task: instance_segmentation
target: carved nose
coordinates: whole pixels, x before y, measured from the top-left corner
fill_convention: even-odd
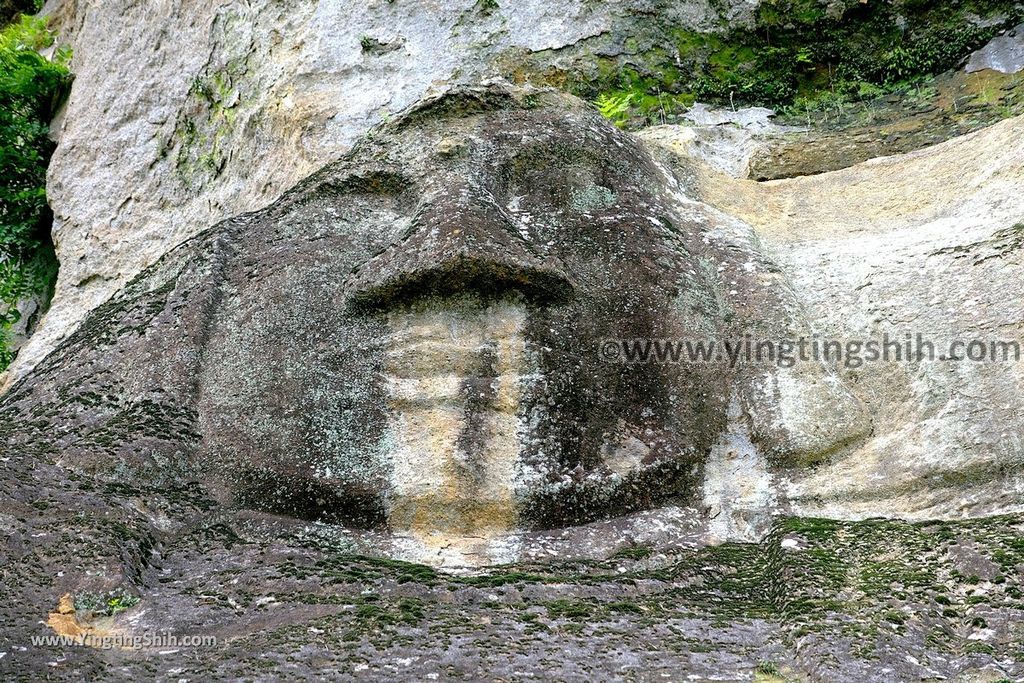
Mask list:
[[[360,306],[385,307],[392,303],[424,295],[449,295],[469,291],[491,297],[517,290],[530,299],[563,300],[572,296],[573,286],[560,261],[556,257],[542,256],[520,232],[516,223],[486,190],[463,183],[453,188],[439,191],[418,210],[411,227],[402,239],[355,270],[348,281],[353,303]]]

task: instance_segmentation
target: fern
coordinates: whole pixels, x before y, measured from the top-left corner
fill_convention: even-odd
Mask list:
[[[615,125],[620,126],[624,124],[628,117],[629,108],[633,98],[632,93],[604,93],[597,98],[594,103],[602,115],[612,121]]]
[[[50,122],[71,80],[67,64],[71,52],[63,48],[49,61],[38,52],[52,45],[53,39],[45,19],[23,16],[0,32],[0,370],[7,366],[13,355],[8,348],[7,338],[10,328],[18,319],[17,302],[24,297],[44,293],[52,281],[54,273],[49,231],[52,218],[47,204],[45,187],[46,171],[54,146],[48,135]]]

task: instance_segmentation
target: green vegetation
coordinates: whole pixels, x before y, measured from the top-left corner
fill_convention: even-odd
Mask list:
[[[536,656],[538,645],[574,648],[581,643],[607,642],[643,649],[651,655],[708,652],[764,627],[781,634],[785,648],[748,650],[752,681],[779,682],[801,678],[788,653],[795,643],[807,644],[810,652],[874,661],[909,643],[926,642],[925,655],[957,658],[969,655],[979,667],[1024,656],[1019,639],[1003,636],[1012,633],[1012,619],[1024,606],[1024,596],[1016,579],[1024,568],[1023,516],[1011,515],[975,520],[915,523],[875,518],[857,522],[810,518],[779,518],[762,543],[728,543],[688,550],[633,545],[604,560],[500,566],[475,575],[451,575],[425,566],[394,560],[333,553],[290,553],[261,584],[263,594],[272,590],[279,603],[336,606],[327,617],[272,630],[273,643],[306,644],[313,632],[318,642],[359,659],[366,648],[407,648],[426,639],[444,649],[476,643],[501,656]],[[194,588],[204,601],[225,610],[254,604],[259,596],[233,580],[244,570],[236,563]],[[983,642],[970,636],[991,625],[998,635]],[[798,538],[796,547],[783,541]]]
[[[87,592],[77,595],[74,600],[74,607],[77,612],[88,612],[95,616],[113,616],[132,607],[140,602],[139,597],[116,590],[108,593],[97,593]]]
[[[67,66],[71,54],[65,49],[57,50],[52,60],[44,58],[38,51],[51,46],[54,40],[43,19],[24,16],[0,31],[0,369],[5,368],[13,359],[8,337],[11,326],[18,322],[20,314],[15,305],[22,298],[46,293],[56,277],[56,262],[48,235],[52,218],[46,200],[45,183],[46,169],[55,144],[48,137],[48,126],[72,78]]]
[[[830,111],[845,104],[868,100],[921,83],[924,79],[956,66],[964,57],[1006,28],[1024,20],[1024,10],[1018,3],[996,0],[967,0],[868,2],[855,0],[827,3],[822,0],[767,0],[759,5],[752,28],[702,33],[659,24],[647,34],[626,41],[626,57],[598,58],[598,76],[584,81],[570,79],[569,88],[580,95],[607,103],[629,100],[629,112],[614,112],[613,120],[622,121],[628,116],[640,123],[663,122],[666,115],[681,111],[697,100],[729,105],[764,104],[780,108],[793,119]]]
[[[486,16],[499,9],[499,3],[495,0],[478,0],[475,7],[480,13]]]
[[[235,133],[242,93],[239,86],[248,68],[244,57],[231,59],[222,69],[210,70],[193,78],[188,94],[189,103],[179,118],[172,135],[161,143],[158,153],[158,160],[167,157],[176,149],[175,168],[181,181],[189,188],[198,192],[207,181],[218,176],[227,164],[228,139]],[[380,45],[369,36],[362,36],[361,41],[364,51]]]
[[[634,95],[630,93],[605,93],[598,96],[595,103],[602,115],[619,125],[624,124],[629,107]]]
[[[648,558],[654,553],[654,549],[648,545],[641,544],[622,548],[612,555],[612,559],[619,559],[640,560]]]
[[[44,0],[0,0],[0,24],[7,24],[16,18],[19,14],[31,14],[39,12],[42,8],[44,4]]]

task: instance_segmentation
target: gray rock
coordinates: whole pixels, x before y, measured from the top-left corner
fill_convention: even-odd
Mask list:
[[[785,338],[809,334],[810,326],[775,264],[761,255],[750,228],[684,197],[673,177],[634,140],[574,98],[497,84],[436,95],[376,129],[342,160],[319,171],[267,209],[230,220],[175,249],[100,308],[43,364],[14,387],[4,403],[11,446],[59,454],[60,464],[105,479],[123,476],[172,486],[198,477],[217,484],[223,503],[360,527],[386,526],[411,538],[402,555],[445,563],[481,564],[507,559],[508,537],[524,530],[564,527],[672,502],[699,505],[704,460],[726,427],[729,404],[734,425],[763,461],[781,467],[808,466],[871,429],[860,404],[824,364],[810,363],[791,368],[744,363],[630,361],[631,345],[660,339],[708,342],[751,334]]]
[[[558,63],[567,47],[606,35],[600,50],[612,55],[622,50],[621,38],[652,16],[682,27],[709,27],[722,10],[738,25],[749,20],[755,6],[747,0],[663,2],[652,12],[649,0],[607,3],[584,0],[485,3],[477,0],[451,0],[430,4],[383,0],[280,3],[274,0],[160,6],[129,0],[92,5],[72,0],[49,0],[44,9],[64,42],[73,46],[75,80],[59,132],[59,145],[49,168],[48,197],[55,214],[53,233],[61,266],[53,307],[10,371],[11,382],[40,360],[94,308],[173,247],[220,220],[269,205],[302,178],[342,156],[369,127],[420,100],[434,84],[471,83],[514,66],[516,55],[538,55],[539,65]]]
[[[692,158],[697,158],[735,178],[748,178],[752,158],[769,146],[770,141],[779,136],[804,130],[798,127],[778,125],[772,121],[773,110],[760,107],[745,108],[737,110],[715,108],[698,102],[682,117],[693,125],[682,128],[676,125],[655,126],[638,132],[639,137],[652,143],[676,148],[676,152]]]
[[[1014,74],[1024,70],[1024,23],[993,39],[988,44],[971,55],[966,66],[967,72],[973,72],[989,69],[1006,74]]]
[[[782,251],[785,266],[768,257],[749,225],[699,202],[636,140],[572,97],[493,84],[433,95],[373,131],[338,162],[326,165],[267,208],[219,223],[166,254],[120,290],[0,401],[0,523],[10,536],[0,546],[0,677],[84,680],[312,678],[413,680],[554,678],[575,681],[688,677],[880,681],[1018,678],[1024,547],[1021,515],[947,523],[778,518],[789,507],[787,480],[829,471],[872,436],[856,383],[820,364],[620,363],[599,357],[601,339],[656,337],[790,337],[811,331],[805,300],[820,319],[823,305],[792,272],[798,250]],[[968,249],[972,257],[1018,263],[1003,241]],[[57,635],[86,638],[92,647],[32,640]],[[446,574],[395,557],[415,558],[457,570]],[[512,560],[521,563],[485,571],[469,566]],[[899,414],[873,413],[887,430]],[[217,641],[182,645],[185,636]]]

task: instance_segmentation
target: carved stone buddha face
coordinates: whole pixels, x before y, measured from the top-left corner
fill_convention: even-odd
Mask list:
[[[159,457],[183,464],[182,474],[216,482],[225,499],[241,506],[348,526],[386,529],[424,547],[453,548],[456,555],[486,557],[488,544],[519,530],[570,526],[669,503],[699,503],[703,461],[726,427],[730,404],[742,414],[754,443],[780,467],[808,462],[864,429],[848,394],[813,367],[781,378],[779,368],[731,368],[726,364],[618,363],[601,356],[603,340],[659,338],[711,339],[748,333],[787,335],[803,329],[797,304],[746,228],[686,198],[677,181],[636,142],[580,102],[560,95],[484,88],[459,91],[428,100],[372,133],[343,160],[316,173],[267,210],[230,220],[171,253],[123,295],[128,310],[150,312],[147,338],[115,342],[129,350],[111,361],[124,391],[187,407],[193,437],[155,438],[148,454],[125,447],[116,457],[142,472]],[[782,420],[799,394],[806,417]]]
[[[749,404],[748,414],[763,416],[765,368],[742,374],[719,365],[619,364],[601,357],[599,345],[606,339],[718,337],[741,330],[791,331],[795,305],[748,233],[685,198],[674,180],[633,140],[587,109],[551,95],[525,99],[492,91],[475,91],[434,99],[377,131],[343,163],[318,175],[258,228],[268,236],[242,245],[251,265],[216,320],[204,367],[201,419],[217,462],[231,462],[229,481],[247,504],[350,523],[381,523],[430,543],[471,545],[519,528],[567,526],[672,501],[691,502],[700,486],[703,458],[724,429],[730,400]],[[762,418],[754,434],[779,458],[802,457],[800,439]]]

